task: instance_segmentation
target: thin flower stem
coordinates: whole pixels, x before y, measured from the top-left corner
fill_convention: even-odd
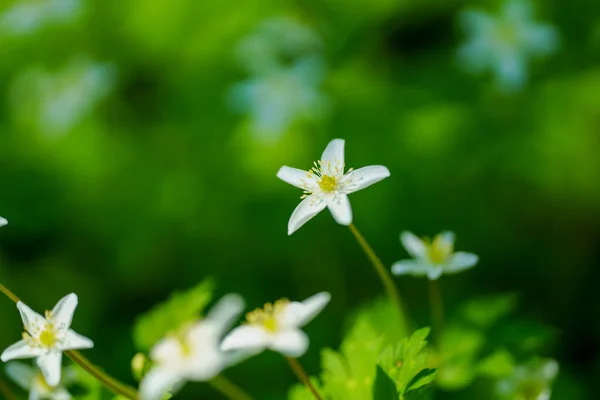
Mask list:
[[[208,382],[214,388],[221,393],[226,397],[231,400],[254,400],[251,396],[246,393],[238,386],[225,377],[221,375],[214,378]]]
[[[4,399],[9,400],[16,400],[16,398],[2,377],[1,375],[0,378],[0,393],[3,397]]]
[[[304,369],[298,361],[295,358],[287,357],[286,358],[291,368],[298,378],[312,393],[316,400],[324,400],[320,395],[316,389],[312,384],[307,374]]]
[[[117,395],[121,395],[131,400],[138,400],[137,390],[122,383],[101,371],[101,370],[89,361],[80,353],[74,350],[65,351],[65,354],[92,376],[99,381],[111,391]],[[0,282],[0,291],[4,294],[11,300],[17,304],[20,300],[16,295],[3,285]]]
[[[381,261],[367,241],[358,230],[354,224],[350,224],[349,228],[359,244],[371,262],[375,270],[393,303],[395,304],[402,319],[405,323],[409,332],[412,331],[411,326],[411,322],[404,304],[396,286],[391,276]]]
[[[431,314],[432,322],[434,330],[435,336],[439,342],[440,335],[443,329],[444,323],[444,312],[443,301],[439,285],[438,280],[429,280],[429,291]]]

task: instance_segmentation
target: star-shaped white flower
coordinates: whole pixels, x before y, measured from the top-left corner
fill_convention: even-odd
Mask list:
[[[5,218],[1,217],[0,218],[0,227],[8,224],[8,222]]]
[[[17,307],[21,315],[24,327],[23,339],[6,349],[0,357],[3,362],[15,359],[35,358],[38,365],[47,383],[51,386],[57,386],[61,380],[61,364],[63,351],[92,348],[94,342],[70,329],[74,312],[78,303],[77,294],[71,293],[60,300],[52,310],[45,313],[45,317],[37,313],[22,302],[17,302]]]
[[[40,371],[28,364],[17,362],[11,362],[6,365],[6,374],[23,389],[29,392],[29,400],[40,400],[44,399],[51,400],[71,400],[72,398],[69,392],[65,389],[64,385],[71,383],[75,380],[75,371],[71,369],[66,369],[60,386],[53,387],[48,385]]]
[[[240,353],[227,354],[220,350],[220,342],[224,334],[243,310],[244,304],[243,299],[237,295],[230,294],[224,297],[212,309],[206,317],[178,334],[164,338],[154,346],[150,354],[154,366],[143,379],[140,386],[140,396],[142,400],[160,400],[167,391],[172,393],[180,388],[187,381],[207,381],[215,377],[224,369],[240,360]]]
[[[314,318],[329,303],[331,296],[326,292],[321,292],[301,302],[290,302],[284,299],[277,301],[273,304],[267,303],[263,309],[258,309],[247,314],[247,322],[231,331],[222,342],[221,349],[225,351],[243,350],[253,353],[257,353],[266,349],[270,349],[290,357],[299,357],[305,353],[308,348],[309,340],[306,334],[300,329]]]
[[[398,261],[392,267],[392,273],[399,275],[410,274],[414,276],[426,276],[431,280],[436,280],[443,274],[450,274],[459,272],[472,267],[476,265],[478,261],[478,256],[474,254],[465,252],[454,252],[454,244],[455,238],[452,232],[443,232],[439,234],[431,241],[427,239],[421,239],[410,232],[404,231],[400,237],[401,241],[407,251],[414,259]]]
[[[555,51],[558,46],[558,32],[554,27],[534,21],[532,3],[526,0],[506,0],[500,14],[496,15],[474,10],[467,10],[460,15],[465,31],[469,36],[466,42],[459,50],[458,56],[465,66],[475,72],[481,72],[486,69],[490,69],[495,74],[497,83],[502,90],[513,91],[519,89],[526,83],[528,74],[527,70],[530,59],[548,55]]]
[[[288,224],[288,231],[290,235],[327,207],[336,221],[343,225],[351,225],[353,217],[348,195],[365,188],[391,175],[389,171],[385,166],[368,166],[356,170],[350,169],[345,173],[344,147],[345,141],[341,139],[334,139],[327,146],[320,160],[314,163],[314,167],[309,172],[285,166],[278,171],[277,177],[288,183],[304,190],[303,200],[293,212]]]

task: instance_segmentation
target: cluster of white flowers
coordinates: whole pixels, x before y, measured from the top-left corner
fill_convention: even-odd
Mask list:
[[[318,119],[327,106],[326,98],[318,89],[325,73],[325,64],[321,53],[322,43],[318,36],[306,26],[292,19],[286,18],[277,18],[266,21],[240,43],[237,51],[240,62],[247,70],[250,76],[247,80],[236,84],[232,87],[229,96],[234,110],[248,115],[249,132],[259,139],[266,141],[274,140],[284,133],[298,121],[306,121]]]

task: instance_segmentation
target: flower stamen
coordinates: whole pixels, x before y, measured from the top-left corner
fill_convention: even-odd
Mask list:
[[[262,309],[258,308],[251,312],[247,313],[246,318],[248,324],[258,326],[263,328],[269,332],[273,333],[280,330],[280,325],[278,320],[281,313],[289,305],[289,300],[285,299],[281,299],[273,303],[266,303]]]

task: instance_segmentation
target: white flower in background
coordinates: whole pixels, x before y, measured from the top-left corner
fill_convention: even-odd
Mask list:
[[[264,141],[273,141],[296,124],[302,122],[316,121],[322,118],[329,104],[325,95],[319,90],[326,70],[323,54],[323,44],[319,37],[308,27],[290,18],[274,18],[266,21],[238,44],[236,51],[240,65],[247,70],[250,75],[248,79],[233,86],[228,94],[232,108],[237,112],[248,116],[248,131],[255,137]]]
[[[552,359],[546,359],[544,360],[539,360],[528,365],[517,366],[514,370],[512,376],[499,381],[496,387],[496,391],[501,399],[512,400],[549,400],[551,397],[551,386],[559,371],[559,363]]]
[[[19,120],[26,124],[33,124],[38,131],[49,136],[54,137],[66,134],[92,112],[97,104],[110,93],[114,86],[115,76],[115,68],[109,64],[94,63],[84,59],[77,59],[70,62],[61,70],[54,72],[39,68],[33,68],[24,72],[13,82],[11,94],[12,108]]]
[[[241,296],[231,294],[222,298],[212,309],[206,317],[178,334],[164,338],[154,346],[150,354],[154,366],[143,379],[140,385],[140,396],[142,400],[160,400],[166,392],[173,392],[181,388],[186,381],[207,381],[215,377],[224,369],[240,360],[240,353],[227,354],[221,351],[220,342],[224,334],[243,310],[244,304]]]
[[[5,218],[1,217],[0,218],[0,227],[8,224],[8,222]]]
[[[344,146],[345,142],[341,139],[334,139],[327,146],[320,160],[314,163],[314,167],[308,171],[293,168],[285,166],[278,171],[277,177],[286,182],[304,190],[303,200],[293,212],[288,224],[288,231],[290,235],[327,207],[336,221],[343,225],[351,225],[353,217],[348,195],[365,188],[391,175],[389,171],[385,166],[368,166],[356,170],[350,169],[345,172]]]
[[[256,353],[269,349],[294,358],[299,357],[305,353],[308,348],[309,340],[306,334],[300,329],[314,318],[329,303],[331,296],[326,292],[321,292],[301,302],[291,302],[284,299],[277,301],[273,304],[267,302],[263,309],[257,309],[247,314],[247,322],[231,331],[222,342],[221,349],[225,351],[241,350]]]
[[[324,66],[320,59],[314,57],[301,59],[293,65],[285,68],[273,69],[267,74],[257,75],[233,86],[230,93],[232,104],[237,111],[248,115],[249,121],[249,129],[255,136],[265,140],[273,140],[286,131],[298,121],[318,120],[327,106],[327,101],[325,97],[318,89],[324,73]]]
[[[481,72],[488,69],[494,73],[498,86],[507,91],[519,90],[526,82],[528,78],[528,64],[531,58],[549,55],[558,48],[558,32],[553,26],[533,21],[533,6],[528,0],[506,0],[500,14],[496,15],[480,11],[472,10],[464,11],[461,15],[461,21],[468,36],[466,43],[459,50],[459,58],[467,68],[475,72]]]
[[[12,380],[29,393],[29,400],[71,400],[72,397],[64,386],[74,382],[76,374],[74,370],[68,368],[64,371],[61,385],[54,387],[48,385],[40,371],[28,364],[17,362],[11,362],[6,365],[6,373]]]
[[[93,342],[89,339],[76,333],[70,328],[75,310],[78,303],[78,296],[72,293],[60,300],[52,310],[46,312],[44,317],[34,311],[22,302],[17,302],[17,307],[21,315],[24,327],[23,339],[8,348],[0,355],[0,359],[4,362],[15,359],[34,358],[46,381],[50,386],[57,386],[61,380],[61,371],[62,351],[93,348]]]
[[[21,35],[30,34],[36,31],[45,25],[65,23],[75,20],[81,13],[83,7],[81,0],[16,0],[13,5],[5,10],[0,16],[0,33],[5,33],[13,35]]]
[[[428,238],[421,239],[410,232],[404,231],[400,237],[401,241],[407,251],[414,259],[398,261],[392,267],[392,273],[396,275],[402,275],[409,274],[415,276],[426,276],[431,280],[436,280],[443,274],[450,274],[459,272],[472,267],[476,265],[478,261],[478,256],[474,254],[465,252],[454,252],[454,244],[455,238],[453,232],[443,232],[435,236],[431,242]]]

